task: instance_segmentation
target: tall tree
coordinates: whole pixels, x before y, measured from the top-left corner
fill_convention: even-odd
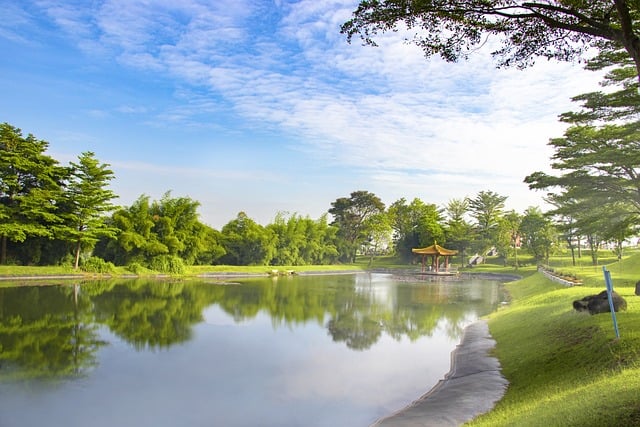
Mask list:
[[[632,88],[633,73],[616,52],[604,52],[590,64],[595,69],[622,61],[622,65],[609,70],[602,84],[614,88],[606,93],[598,92],[583,94],[572,99],[582,105],[578,111],[563,114],[560,119],[569,125],[562,138],[552,138],[548,144],[554,148],[551,167],[560,173],[553,175],[536,171],[525,178],[530,188],[550,191],[547,196],[557,208],[550,214],[574,216],[579,221],[587,214],[594,220],[593,214],[601,212],[607,222],[607,212],[597,209],[602,206],[616,206],[617,211],[622,214],[626,213],[627,218],[615,221],[629,223],[637,220],[640,215],[640,125],[638,119],[640,112],[640,94]],[[592,231],[590,240],[595,241],[596,230]]]
[[[367,191],[355,191],[351,193],[349,198],[339,198],[335,201],[331,203],[331,207],[328,212],[333,216],[334,220],[332,224],[338,227],[338,236],[342,242],[341,255],[343,260],[349,262],[355,262],[356,254],[359,247],[368,237],[367,220],[370,216],[385,211],[385,204],[374,194]]]
[[[499,220],[503,213],[504,204],[507,198],[491,191],[481,191],[472,199],[468,199],[470,215],[475,219],[475,224],[479,238],[480,249],[483,253],[488,249],[495,244],[497,228],[499,223]]]
[[[65,193],[65,203],[63,215],[66,226],[63,232],[63,239],[72,242],[74,246],[74,268],[78,268],[80,256],[83,247],[93,247],[100,237],[115,237],[117,229],[109,225],[105,220],[105,215],[115,208],[111,201],[118,197],[108,186],[110,182],[115,176],[108,164],[100,163],[93,152],[84,152],[79,157],[77,163],[70,162],[69,177]]]
[[[65,170],[51,157],[45,154],[48,147],[48,142],[36,139],[33,135],[23,136],[21,130],[3,122],[0,126],[0,264],[5,264],[7,260],[7,241],[22,242],[29,236],[53,237],[53,226],[62,222],[56,211],[57,205],[62,193],[61,184],[65,176]]]
[[[475,231],[473,226],[467,221],[466,217],[469,212],[469,200],[466,198],[462,199],[453,199],[448,202],[445,207],[445,213],[447,218],[445,231],[446,233],[446,240],[451,248],[458,250],[460,254],[461,267],[465,265],[465,260],[466,250],[470,247],[472,242],[475,238]]]
[[[427,57],[437,55],[450,62],[465,58],[484,43],[487,35],[500,37],[502,47],[492,53],[498,60],[498,66],[514,65],[524,67],[534,64],[536,57],[567,61],[577,59],[592,47],[613,46],[623,49],[635,63],[636,75],[640,79],[640,33],[638,29],[638,19],[640,15],[640,5],[637,1],[615,0],[570,1],[564,0],[527,1],[517,0],[428,0],[362,0],[350,19],[342,25],[341,30],[349,42],[358,34],[365,44],[376,46],[374,38],[380,32],[395,31],[404,27],[414,32],[412,42],[421,48]]]

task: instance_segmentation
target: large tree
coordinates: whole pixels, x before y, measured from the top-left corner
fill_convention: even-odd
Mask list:
[[[369,238],[369,232],[367,220],[370,216],[385,211],[385,206],[378,196],[367,191],[355,191],[351,193],[349,198],[343,197],[331,203],[331,208],[328,212],[333,216],[334,220],[331,224],[338,227],[338,235],[341,245],[339,251],[343,260],[349,262],[355,262],[356,253],[361,244]]]
[[[559,217],[572,218],[572,229],[581,230],[592,246],[602,238],[605,229],[615,229],[622,224],[636,223],[640,214],[640,124],[638,120],[640,109],[640,96],[636,90],[631,89],[634,75],[618,52],[604,52],[589,65],[595,69],[619,63],[623,65],[610,69],[602,84],[612,88],[606,92],[595,92],[584,94],[573,98],[582,105],[578,111],[563,114],[560,119],[569,125],[563,137],[551,139],[549,143],[554,149],[551,166],[559,174],[553,175],[538,170],[524,179],[531,189],[548,190],[547,198],[556,207],[550,213]],[[591,230],[587,223],[599,222],[599,230]],[[615,205],[616,215],[609,215]],[[605,217],[596,219],[597,212]],[[600,207],[610,207],[603,211]]]
[[[640,15],[640,3],[634,0],[548,0],[542,1],[494,0],[362,0],[350,19],[342,25],[341,32],[347,35],[349,42],[356,34],[368,45],[376,45],[374,38],[380,32],[394,31],[405,27],[410,31],[414,31],[412,42],[422,48],[426,56],[438,55],[450,62],[466,57],[484,43],[486,36],[498,36],[502,42],[501,47],[493,52],[500,66],[514,65],[524,67],[531,65],[537,57],[551,58],[565,61],[577,59],[591,47],[613,46],[624,49],[626,53],[635,63],[636,73],[640,77],[640,41],[638,27]]]
[[[23,136],[21,130],[3,122],[0,126],[0,265],[7,262],[7,241],[22,242],[31,236],[53,237],[53,227],[62,221],[56,211],[62,192],[62,182],[66,173],[56,160],[45,154],[48,147],[48,142],[36,139],[33,135]]]

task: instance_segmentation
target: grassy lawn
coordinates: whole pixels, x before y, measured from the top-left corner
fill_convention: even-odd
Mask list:
[[[633,253],[619,262],[614,258],[608,268],[611,272],[615,290],[627,300],[628,310],[616,313],[621,338],[616,340],[611,313],[591,315],[573,310],[572,301],[605,289],[602,267],[564,265],[562,269],[574,273],[585,282],[583,286],[567,287],[553,283],[539,274],[534,274],[506,285],[513,299],[510,305],[489,316],[490,331],[497,342],[495,353],[501,362],[503,373],[510,384],[506,394],[493,410],[467,424],[473,426],[640,426],[640,296],[635,295],[635,283],[640,277],[640,254]]]

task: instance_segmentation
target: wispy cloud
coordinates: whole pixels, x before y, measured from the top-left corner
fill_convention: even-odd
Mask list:
[[[305,0],[294,2],[258,0],[106,0],[95,2],[41,0],[35,5],[88,55],[98,55],[133,70],[174,79],[173,101],[164,105],[123,104],[113,107],[115,113],[140,116],[145,125],[207,128],[223,132],[233,132],[232,122],[241,121],[256,128],[277,130],[285,135],[283,145],[305,153],[317,162],[354,171],[365,182],[375,184],[395,195],[410,190],[423,197],[446,184],[451,192],[484,187],[500,191],[522,191],[522,180],[526,174],[548,167],[548,138],[561,135],[563,128],[556,120],[557,115],[571,108],[569,97],[594,88],[599,76],[572,65],[542,62],[528,70],[495,70],[488,45],[465,62],[451,64],[434,57],[426,61],[418,47],[405,44],[402,33],[380,35],[378,49],[347,43],[338,30],[357,5],[357,0]],[[36,11],[10,7],[2,12],[25,22],[34,19]],[[8,24],[1,24],[0,32],[20,37]],[[107,114],[105,109],[93,112]]]

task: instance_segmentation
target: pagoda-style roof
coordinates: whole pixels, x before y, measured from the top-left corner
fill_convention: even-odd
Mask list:
[[[456,250],[452,250],[444,248],[440,246],[436,243],[432,245],[424,248],[413,248],[412,251],[413,253],[421,255],[432,255],[449,256],[457,254],[459,252]]]

